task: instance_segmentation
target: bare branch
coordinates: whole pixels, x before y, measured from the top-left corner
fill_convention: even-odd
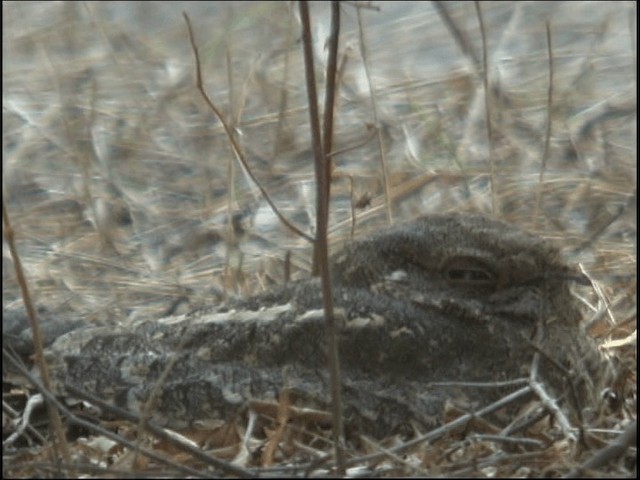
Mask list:
[[[316,240],[314,252],[314,262],[319,268],[322,285],[329,369],[330,373],[333,423],[332,438],[334,443],[338,475],[343,476],[345,472],[344,433],[342,417],[342,407],[339,356],[337,342],[337,329],[335,320],[332,291],[329,272],[327,236],[330,186],[330,159],[325,148],[331,145],[332,119],[327,118],[333,111],[332,107],[325,109],[325,128],[331,128],[329,132],[325,131],[324,145],[321,139],[313,58],[311,32],[308,3],[302,0],[299,4],[302,24],[303,46],[310,119],[316,170],[317,194],[317,221]],[[330,42],[330,60],[328,70],[328,85],[335,84],[336,65],[339,30],[339,2],[332,2],[332,24]],[[333,93],[327,92],[327,103],[333,104]]]
[[[2,207],[4,230],[4,236],[12,257],[17,278],[21,291],[24,304],[27,311],[33,342],[35,355],[35,363],[37,366],[45,388],[50,390],[51,382],[48,367],[44,356],[43,347],[43,338],[35,309],[32,301],[27,282],[19,255],[15,246],[14,237],[14,232],[10,222],[9,214],[3,197]],[[71,465],[71,458],[59,412],[51,402],[47,400],[46,405],[47,411],[53,432],[55,457],[58,459],[63,458],[66,465]]]
[[[208,106],[214,113],[221,123],[230,142],[233,151],[237,159],[261,193],[275,214],[285,226],[298,235],[310,242],[315,241],[312,237],[298,228],[282,215],[266,191],[255,176],[247,163],[241,148],[236,139],[231,128],[225,120],[223,114],[214,104],[204,89],[202,78],[201,64],[198,49],[196,45],[190,20],[186,12],[182,12],[187,25],[190,43],[195,58],[196,68],[196,76],[197,88]]]

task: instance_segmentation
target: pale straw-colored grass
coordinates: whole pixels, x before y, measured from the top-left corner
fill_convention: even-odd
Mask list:
[[[306,277],[310,267],[310,245],[283,227],[235,159],[222,128],[195,89],[193,59],[181,10],[189,12],[202,58],[205,87],[234,129],[252,170],[285,216],[312,235],[314,200],[313,170],[298,22],[287,3],[151,3],[4,2],[3,7],[3,193],[16,233],[16,240],[36,304],[55,315],[77,316],[99,324],[121,324],[260,291],[283,280],[286,253],[290,251],[294,279]],[[371,99],[359,47],[356,13],[345,4],[341,44],[344,58],[335,124],[335,164],[329,236],[336,248],[350,237],[355,210],[355,235],[385,223],[389,205],[395,221],[428,213],[467,210],[491,213],[494,198],[496,215],[553,239],[563,246],[571,262],[580,263],[602,291],[582,293],[594,311],[611,307],[593,327],[628,364],[634,360],[636,265],[636,6],[626,2],[482,2],[487,44],[490,94],[483,87],[481,36],[473,3],[445,4],[450,17],[464,35],[456,40],[430,3],[380,4],[382,12],[362,11],[371,81],[381,136],[373,141]],[[445,468],[441,458],[476,458],[493,443],[453,444],[448,447],[426,447],[412,460],[441,474],[472,474],[471,470]],[[558,445],[518,469],[472,470],[493,475],[563,473],[570,446]],[[317,64],[322,65],[328,18],[323,5],[312,6]],[[3,307],[19,308],[21,300],[7,253],[3,262]],[[541,175],[547,120],[551,120],[548,159]],[[488,143],[485,116],[488,99],[494,138]],[[387,203],[381,170],[381,147],[387,160]],[[552,62],[548,59],[545,26],[550,21]],[[552,103],[548,106],[549,64],[553,65]],[[364,206],[353,210],[352,199]]]

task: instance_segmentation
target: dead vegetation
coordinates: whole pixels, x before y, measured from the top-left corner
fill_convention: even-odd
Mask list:
[[[41,313],[112,325],[173,313],[262,290],[277,282],[310,274],[311,245],[281,224],[244,168],[237,163],[224,130],[195,88],[194,63],[181,8],[189,13],[202,60],[204,87],[224,115],[254,174],[282,214],[311,237],[315,223],[315,185],[297,7],[279,3],[173,5],[10,2],[3,4],[3,195],[33,298]],[[347,465],[380,474],[511,476],[565,475],[613,444],[635,414],[636,248],[636,6],[622,2],[540,4],[480,3],[486,39],[488,76],[484,76],[482,42],[474,4],[380,4],[380,13],[344,5],[336,107],[329,236],[333,247],[378,225],[427,213],[465,210],[485,212],[536,231],[562,244],[572,261],[581,263],[595,287],[582,293],[592,333],[627,366],[625,406],[575,443],[564,438],[548,418],[532,424],[517,445],[507,447],[496,426],[477,419],[426,443],[393,451],[405,438],[349,446]],[[329,434],[316,426],[317,416],[289,409],[284,397],[267,409],[273,416],[294,415],[290,430],[276,426],[242,442],[247,426],[233,424],[184,435],[213,456],[254,468],[250,473],[303,474],[331,465]],[[158,464],[83,428],[69,433],[75,474],[108,475],[168,474]],[[21,448],[5,447],[5,476],[52,476],[57,468],[48,458],[50,444],[32,432]],[[164,440],[141,438],[130,423],[106,426],[183,466],[201,469],[205,466]],[[315,58],[320,92],[329,14],[323,6],[315,4],[312,13]],[[23,308],[11,258],[6,253],[3,265],[3,308]],[[617,476],[631,474],[628,453],[581,473]],[[451,421],[463,414],[451,411]]]

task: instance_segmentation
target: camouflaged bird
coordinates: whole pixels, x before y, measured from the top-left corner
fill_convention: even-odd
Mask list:
[[[509,392],[508,388],[486,388],[442,384],[446,382],[497,382],[528,377],[534,353],[540,353],[540,380],[574,418],[599,404],[601,391],[611,380],[614,368],[580,327],[580,313],[568,286],[582,277],[564,263],[554,245],[511,225],[472,214],[428,216],[382,230],[369,237],[348,244],[330,260],[336,309],[345,419],[348,430],[381,437],[406,426],[432,427],[440,422],[445,401],[473,410]],[[284,390],[295,392],[299,406],[328,410],[329,392],[321,290],[317,279],[288,284],[254,297],[186,315],[163,318],[119,329],[102,327],[77,329],[58,338],[46,351],[58,393],[63,394],[68,383],[134,412],[148,411],[152,421],[178,429],[213,419],[232,420],[254,402],[276,400]]]

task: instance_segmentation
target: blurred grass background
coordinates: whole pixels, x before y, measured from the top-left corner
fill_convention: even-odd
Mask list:
[[[3,4],[3,193],[17,233],[18,244],[38,306],[53,315],[75,316],[97,323],[120,323],[222,301],[228,296],[256,292],[284,279],[286,252],[292,252],[293,278],[305,278],[310,266],[310,246],[280,224],[233,157],[224,131],[195,90],[194,63],[181,11],[189,13],[202,57],[206,89],[233,125],[253,171],[285,215],[303,230],[314,233],[314,183],[297,7],[285,2],[7,2]],[[381,157],[386,156],[392,221],[406,220],[425,213],[467,210],[485,212],[537,231],[563,244],[571,261],[583,263],[590,276],[603,284],[603,298],[616,307],[609,313],[619,321],[635,318],[636,256],[636,5],[632,2],[481,2],[487,44],[493,136],[491,151],[487,136],[482,66],[482,41],[473,2],[378,2],[379,10],[361,10],[362,30],[353,7],[344,4],[341,44],[342,65],[335,131],[335,161],[330,230],[335,249],[351,235],[352,205],[357,202],[355,234],[387,223]],[[326,56],[325,43],[329,20],[327,4],[314,3],[312,12],[318,78]],[[5,249],[3,265],[3,302],[5,309],[20,305],[12,264]],[[553,97],[548,107],[549,64],[544,21],[549,21],[552,38]],[[548,118],[551,124],[548,160],[540,182]],[[371,74],[367,78],[361,53],[362,37]],[[445,21],[445,15],[457,27],[457,39]]]

